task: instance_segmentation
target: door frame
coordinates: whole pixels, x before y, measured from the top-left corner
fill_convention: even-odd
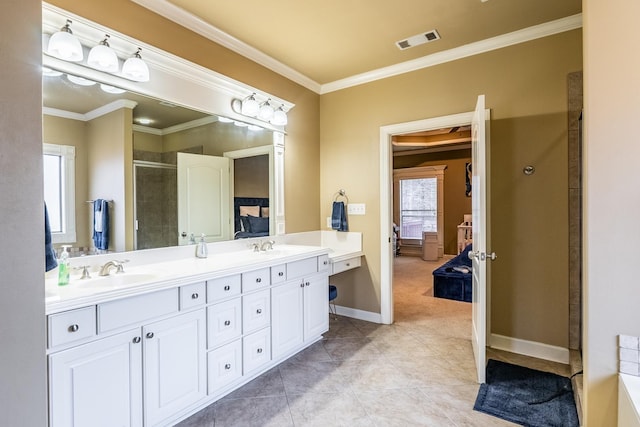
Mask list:
[[[393,306],[393,246],[392,242],[393,205],[392,193],[393,183],[393,158],[391,146],[391,139],[393,135],[438,129],[446,127],[470,125],[473,119],[474,111],[425,119],[414,121],[383,126],[380,127],[380,253],[380,318],[382,324],[392,324],[394,319]]]

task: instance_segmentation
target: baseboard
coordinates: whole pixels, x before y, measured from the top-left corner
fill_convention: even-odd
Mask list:
[[[361,320],[381,324],[382,322],[382,318],[380,313],[376,313],[347,307],[340,306],[336,306],[336,311],[338,315],[344,316]]]
[[[497,349],[551,361],[565,364],[569,364],[569,349],[550,345],[542,343],[524,340],[495,334],[491,334],[490,341],[490,347]]]

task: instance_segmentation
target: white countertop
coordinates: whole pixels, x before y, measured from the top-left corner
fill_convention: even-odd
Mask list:
[[[331,263],[362,256],[362,233],[345,232],[313,231],[308,232],[268,237],[276,242],[272,250],[264,252],[254,252],[250,249],[253,242],[266,239],[251,239],[212,243],[208,244],[209,258],[201,259],[195,257],[195,245],[145,250],[70,259],[72,270],[70,284],[62,287],[57,285],[57,268],[45,275],[45,295],[46,315],[129,296],[151,292],[176,286],[235,274],[314,256],[328,254]],[[98,276],[98,267],[110,260],[129,260],[124,266],[125,273],[103,277]],[[91,264],[91,279],[80,279],[80,270],[73,268]]]

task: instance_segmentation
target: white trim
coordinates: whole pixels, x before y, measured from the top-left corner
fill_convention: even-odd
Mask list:
[[[121,109],[125,108],[134,109],[138,103],[130,100],[123,99],[121,100],[117,100],[97,108],[84,114],[87,120],[91,120]]]
[[[42,106],[43,115],[58,117],[68,119],[80,121],[86,121],[86,118],[84,114],[77,113],[59,109],[47,107]]]
[[[434,66],[498,49],[556,34],[576,29],[582,27],[582,14],[577,14],[571,16],[552,21],[465,45],[387,67],[381,68],[322,85],[320,94],[324,94],[417,70]]]
[[[565,364],[569,364],[569,349],[537,342],[499,335],[500,334],[490,334],[490,347],[496,349],[546,360]]]
[[[320,84],[299,72],[255,48],[221,30],[198,17],[184,10],[165,0],[131,0],[134,2],[176,23],[253,61],[317,93],[320,93]]]
[[[348,307],[338,306],[336,304],[336,313],[339,315],[379,324],[383,323],[382,320],[381,315],[378,313],[371,312]]]
[[[458,114],[384,126],[380,127],[380,214],[381,269],[380,274],[380,290],[381,322],[387,324],[393,323],[393,295],[392,286],[393,280],[392,257],[392,213],[392,173],[393,169],[392,164],[391,137],[398,134],[437,129],[452,126],[470,125],[473,117],[473,112],[467,112]]]
[[[150,134],[158,136],[162,136],[164,132],[160,129],[153,128],[146,126],[135,124],[132,125],[132,130],[136,132]]]
[[[206,125],[218,121],[217,117],[213,116],[208,116],[202,118],[183,123],[165,128],[161,130],[161,134],[165,135],[182,131]]]
[[[76,243],[76,216],[75,183],[75,147],[66,145],[43,143],[43,155],[50,155],[59,156],[63,165],[62,171],[61,196],[63,200],[62,225],[63,232],[52,232],[52,243],[58,244],[65,243]]]

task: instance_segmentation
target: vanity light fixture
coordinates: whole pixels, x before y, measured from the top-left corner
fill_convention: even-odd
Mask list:
[[[63,73],[59,71],[55,70],[52,69],[47,67],[43,67],[42,72],[44,76],[49,77],[58,77],[62,75]]]
[[[255,92],[242,101],[241,112],[242,114],[247,116],[254,117],[258,114],[259,108],[260,107],[255,97]]]
[[[267,122],[271,120],[274,114],[274,109],[271,105],[270,103],[270,99],[267,99],[266,101],[261,104],[260,105],[257,117],[259,119]]]
[[[235,121],[233,122],[235,126],[242,127],[246,127],[249,125],[246,123],[238,121]]]
[[[286,112],[284,111],[283,106],[280,106],[276,111],[275,109],[272,119],[270,120],[271,124],[279,126],[283,126],[287,124],[288,120]]]
[[[66,24],[57,32],[52,35],[48,42],[47,53],[50,55],[66,61],[78,62],[83,60],[83,53],[82,46],[77,38],[73,34],[70,28],[72,21],[67,19]]]
[[[149,81],[149,70],[147,65],[142,59],[140,53],[142,49],[138,48],[137,52],[131,57],[127,59],[123,65],[122,70],[122,75],[127,78],[134,81],[141,82],[145,82]]]
[[[112,94],[121,94],[126,92],[125,90],[120,88],[104,84],[100,84],[100,87],[104,92]]]
[[[119,66],[118,58],[115,51],[110,46],[108,42],[110,37],[107,33],[104,39],[90,50],[87,61],[88,65],[93,68],[111,73],[117,73]]]
[[[85,78],[69,74],[67,74],[67,79],[73,83],[82,86],[92,86],[96,84],[96,82]]]
[[[251,124],[247,126],[250,131],[261,131],[263,128],[259,126]]]

